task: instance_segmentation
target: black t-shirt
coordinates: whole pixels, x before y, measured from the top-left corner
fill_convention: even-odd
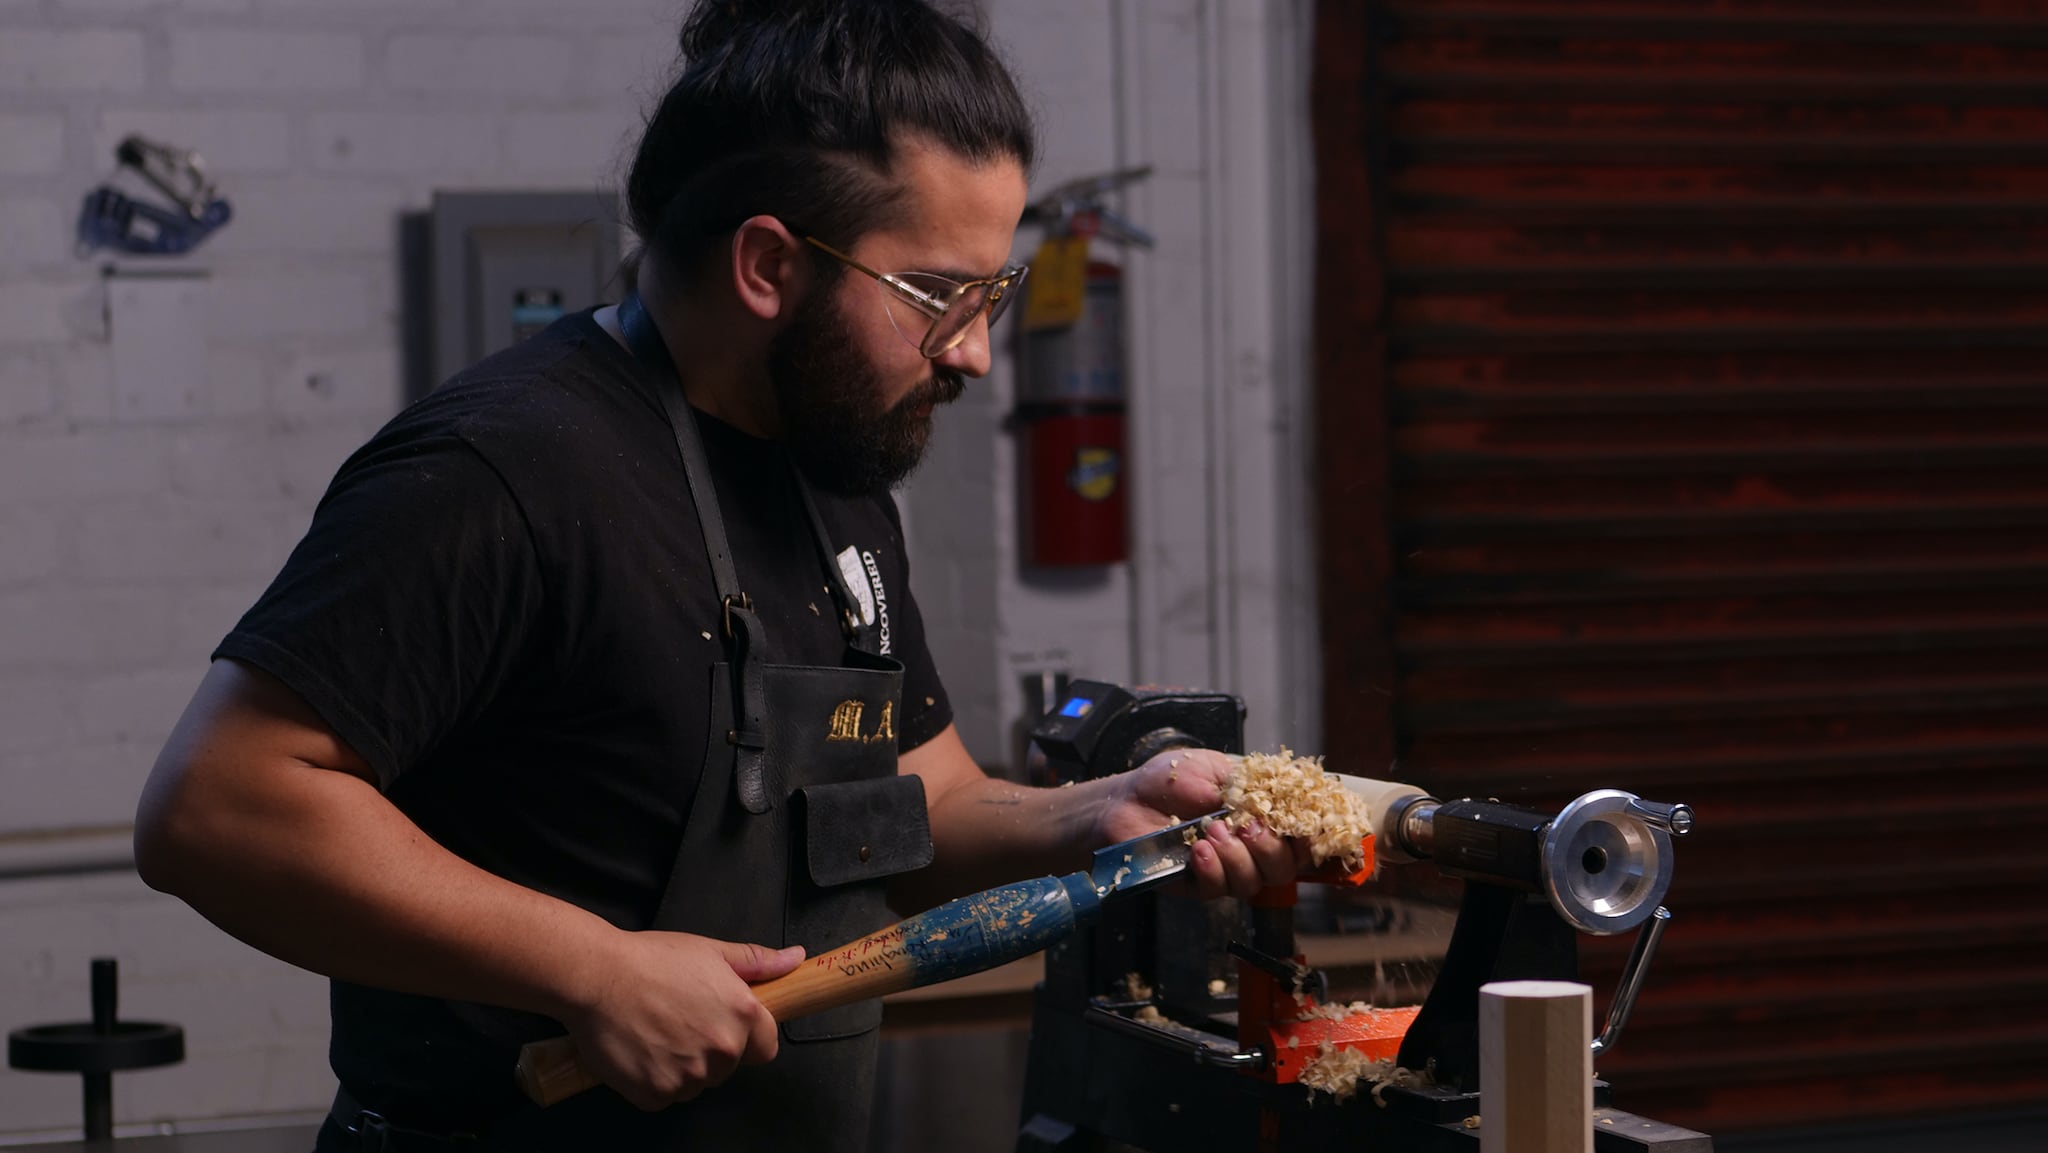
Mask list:
[[[583,312],[474,367],[400,414],[342,466],[282,573],[213,654],[255,665],[295,690],[370,764],[389,799],[441,845],[492,873],[577,904],[628,930],[651,923],[702,768],[708,735],[730,723],[708,715],[713,664],[723,658],[719,600],[677,450],[651,375]],[[782,449],[697,414],[742,588],[754,599],[771,662],[838,666],[845,648],[824,565]],[[951,723],[951,711],[923,636],[893,500],[815,495],[842,573],[905,672],[898,750],[920,746]],[[337,984],[334,1061],[346,1084],[382,1083],[403,1095],[454,1090],[462,1075],[429,1062],[433,1038],[388,1036],[395,1029],[438,1031],[447,1021],[420,1004],[399,1015],[372,1009],[392,995],[370,996],[360,1015],[339,1010],[361,996]]]

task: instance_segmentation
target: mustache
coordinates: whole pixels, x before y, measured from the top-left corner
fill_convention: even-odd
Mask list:
[[[958,400],[964,393],[966,386],[964,377],[956,371],[948,369],[934,369],[932,377],[912,391],[897,407],[907,412],[928,403],[935,408]]]

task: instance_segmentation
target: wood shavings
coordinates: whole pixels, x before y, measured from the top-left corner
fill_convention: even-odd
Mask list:
[[[1297,1016],[1296,1020],[1343,1020],[1353,1016],[1374,1013],[1373,1006],[1363,1001],[1354,1001],[1347,1005],[1332,1003],[1305,1007]]]
[[[1163,1024],[1166,1019],[1157,1006],[1148,1004],[1142,1007],[1133,1015],[1135,1020],[1150,1024]]]
[[[1279,754],[1247,753],[1232,774],[1223,794],[1231,828],[1241,831],[1254,819],[1276,835],[1306,840],[1315,865],[1338,859],[1350,870],[1363,865],[1363,843],[1371,828],[1367,804],[1324,770],[1320,757],[1299,757],[1283,746]]]
[[[1126,973],[1116,984],[1116,989],[1128,1001],[1148,1001],[1153,997],[1154,991],[1139,972],[1133,971]]]
[[[1327,1092],[1341,1102],[1355,1095],[1361,1083],[1371,1085],[1374,1101],[1384,1109],[1383,1090],[1390,1085],[1407,1087],[1426,1084],[1423,1074],[1396,1065],[1392,1058],[1374,1060],[1356,1050],[1339,1047],[1322,1040],[1317,1053],[1304,1063],[1299,1081],[1313,1091]]]
[[[1337,1047],[1327,1041],[1322,1041],[1316,1054],[1305,1062],[1298,1080],[1309,1089],[1329,1093],[1339,1101],[1347,1100],[1356,1094],[1359,1082],[1373,1083],[1385,1078],[1394,1067],[1390,1059],[1373,1060],[1357,1050]]]

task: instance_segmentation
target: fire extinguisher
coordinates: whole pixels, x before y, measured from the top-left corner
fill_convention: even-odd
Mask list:
[[[1012,420],[1020,438],[1020,518],[1024,562],[1035,567],[1081,567],[1114,564],[1128,558],[1128,521],[1123,271],[1117,264],[1089,258],[1092,237],[1151,247],[1151,236],[1105,207],[1100,201],[1110,192],[1150,172],[1139,167],[1062,185],[1031,206],[1025,219],[1048,227],[1025,283],[1018,383]]]

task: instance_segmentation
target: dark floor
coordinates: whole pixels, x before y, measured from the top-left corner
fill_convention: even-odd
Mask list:
[[[2048,1153],[2048,1107],[2035,1111],[1943,1121],[1920,1121],[1836,1127],[1795,1132],[1720,1137],[1715,1140],[1716,1153]],[[178,1136],[126,1138],[111,1146],[77,1142],[16,1147],[28,1153],[309,1153],[314,1127],[297,1126]],[[901,1153],[952,1153],[956,1147],[942,1141],[930,1143],[936,1135],[915,1126],[911,1132],[899,1130],[891,1135]],[[991,1133],[989,1147],[1009,1148],[1007,1123],[1001,1136]]]
[[[20,1146],[21,1153],[310,1153],[317,1126],[308,1125],[179,1135],[123,1138],[111,1144],[78,1142]]]

